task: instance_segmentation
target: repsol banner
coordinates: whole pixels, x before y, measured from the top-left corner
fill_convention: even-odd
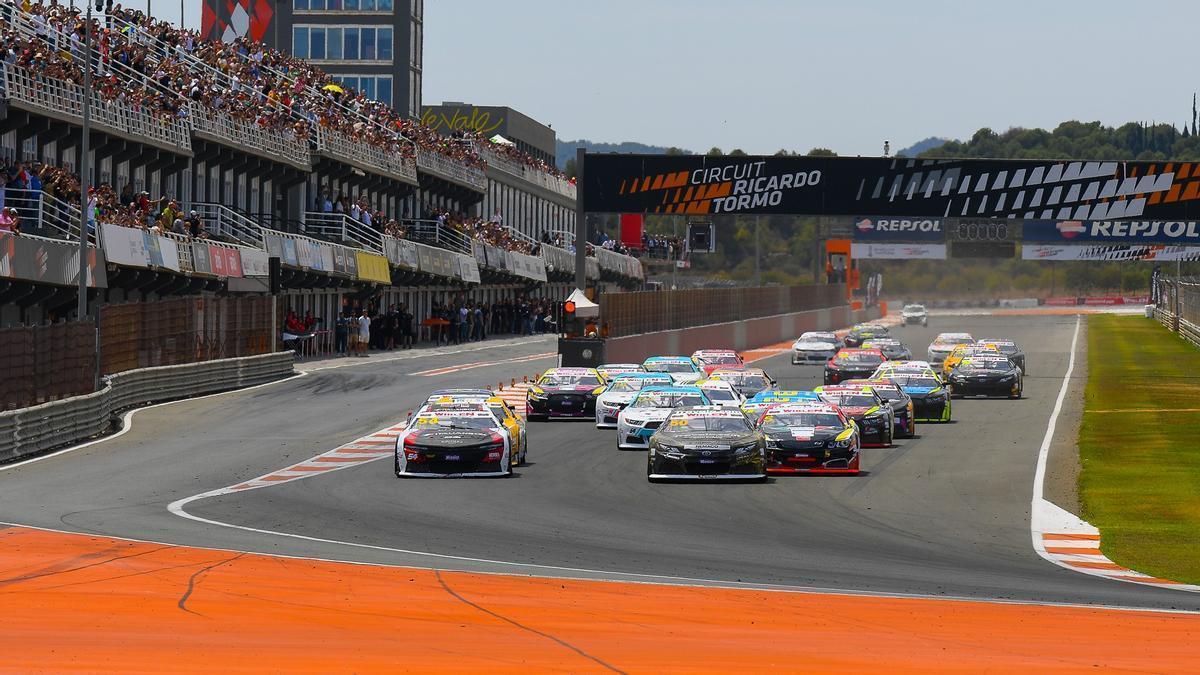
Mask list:
[[[855,240],[874,241],[944,241],[943,219],[892,218],[886,217],[854,217],[853,236]]]
[[[1108,221],[1200,220],[1200,164],[1173,162],[1004,160],[982,159],[928,160],[889,158],[588,154],[585,158],[581,188],[585,211],[606,213],[735,214],[778,213],[851,217],[874,213],[874,218],[934,219],[941,218]]]
[[[1098,221],[1064,220],[1060,221],[1026,221],[1023,226],[1023,240],[1031,242],[1063,243],[1070,242],[1095,242],[1192,245],[1200,246],[1200,221],[1161,221],[1145,220],[1123,221]]]

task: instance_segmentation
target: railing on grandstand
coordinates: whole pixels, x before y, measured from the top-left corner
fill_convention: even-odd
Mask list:
[[[121,134],[128,137],[143,137],[163,146],[190,153],[191,143],[189,130],[184,122],[176,117],[168,118],[154,114],[144,107],[127,105],[114,101],[106,101],[94,89],[91,95],[92,124],[98,129]],[[81,124],[84,98],[83,87],[69,82],[32,73],[11,64],[0,64],[3,75],[3,95],[15,106],[25,108],[54,117],[64,117]]]
[[[9,188],[4,191],[4,202],[2,206],[15,208],[21,217],[26,231],[35,229],[51,239],[78,241],[80,213],[78,204],[70,204],[39,190],[22,190]],[[96,238],[94,233],[89,234],[89,243],[96,244]]]
[[[370,251],[383,252],[383,242],[381,233],[372,227],[351,218],[347,214],[337,213],[307,212],[305,216],[304,228],[306,232],[342,243],[351,243]]]
[[[417,150],[417,168],[474,188],[484,192],[487,188],[487,180],[483,171],[479,169],[454,160],[438,153],[425,150]]]
[[[202,219],[207,230],[216,235],[241,242],[247,245],[258,248],[263,248],[263,233],[260,224],[243,214],[225,205],[208,202],[197,202],[191,206]]]
[[[434,220],[417,220],[413,221],[406,221],[409,239],[417,241],[441,248],[464,254],[472,254],[472,239],[465,234],[456,230],[447,224]]]
[[[504,157],[485,147],[477,149],[484,158],[488,166],[504,172],[563,195],[571,199],[576,199],[576,186],[566,179],[558,177]]]
[[[195,134],[206,136],[269,158],[276,158],[306,170],[311,167],[310,143],[305,139],[298,138],[290,128],[282,132],[268,131],[253,122],[234,118],[229,115],[192,102],[189,106],[189,116]]]
[[[341,132],[330,128],[318,126],[316,130],[316,145],[317,151],[349,164],[356,165],[374,172],[381,172],[398,179],[415,184],[417,180],[417,169],[413,160],[384,148],[372,145],[364,141],[352,139]]]

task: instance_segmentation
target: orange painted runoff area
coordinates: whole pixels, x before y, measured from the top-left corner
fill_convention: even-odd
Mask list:
[[[424,671],[673,671],[842,670],[899,672],[1136,669],[1194,672],[1200,660],[1200,616],[930,599],[906,599],[705,588],[460,573],[301,560],[55,533],[13,527],[0,531],[0,671],[115,671]]]

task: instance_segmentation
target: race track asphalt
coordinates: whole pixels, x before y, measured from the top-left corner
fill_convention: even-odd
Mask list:
[[[460,570],[654,581],[675,578],[875,593],[903,593],[1137,607],[1200,609],[1198,595],[1099,579],[1061,569],[1039,558],[1030,544],[1029,507],[1037,451],[1066,368],[1075,317],[934,317],[928,326],[895,329],[919,356],[934,334],[948,329],[1017,339],[1029,355],[1024,400],[956,400],[952,425],[919,424],[919,437],[886,449],[865,449],[864,475],[857,477],[780,477],[763,484],[648,484],[643,453],[617,451],[614,433],[583,422],[538,423],[529,425],[530,463],[509,480],[398,480],[387,459],[286,484],[192,502],[186,510],[197,517],[300,537],[253,532],[187,520],[168,512],[166,504],[287,466],[397,422],[434,387],[477,386],[533,373],[552,364],[550,360],[488,365],[429,378],[412,373],[456,364],[516,358],[553,350],[550,339],[537,339],[464,354],[428,354],[322,371],[259,389],[150,409],[137,414],[129,434],[85,449],[0,472],[0,520],[17,524],[205,547]],[[760,362],[787,387],[808,388],[819,384],[820,368],[794,366],[783,355]],[[1073,429],[1073,420],[1063,419],[1058,428]]]

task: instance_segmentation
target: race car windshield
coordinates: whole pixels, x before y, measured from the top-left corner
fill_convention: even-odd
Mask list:
[[[969,361],[961,365],[960,368],[966,371],[1003,372],[1011,370],[1013,366],[1008,360],[1002,361],[996,359],[991,360]]]
[[[457,429],[477,429],[481,430],[495,428],[495,422],[488,417],[455,417],[439,415],[434,417],[422,417],[417,419],[416,427],[420,429],[436,428]]]
[[[720,380],[728,382],[734,385],[747,386],[761,386],[766,384],[766,380],[764,376],[756,373],[726,373],[720,375]]]
[[[646,380],[639,378],[619,378],[613,382],[609,390],[612,392],[633,392],[640,391],[645,385]]]
[[[852,407],[869,407],[877,405],[875,398],[867,394],[848,392],[833,392],[823,394],[822,397],[828,400],[833,401],[836,405]]]
[[[1016,353],[1018,350],[1016,345],[1012,343],[988,343],[987,347],[1005,354],[1009,354]]]
[[[738,364],[739,361],[737,356],[730,354],[718,354],[716,355],[703,355],[698,357],[698,360],[702,363],[708,365],[725,365]]]
[[[732,401],[736,400],[736,396],[730,391],[722,389],[706,389],[706,393],[711,401]]]
[[[544,376],[538,384],[541,386],[552,387],[579,386],[588,386],[595,387],[601,384],[599,378],[594,375],[588,374],[556,374]]]
[[[877,365],[883,362],[883,359],[877,354],[862,352],[856,353],[846,353],[838,355],[834,360],[836,364],[843,365]]]
[[[689,393],[674,393],[651,392],[640,394],[631,406],[635,408],[670,408],[697,406],[706,404],[704,397],[697,394]]]
[[[918,305],[910,305],[905,307],[903,311],[911,313],[917,313],[924,312],[925,310],[924,306]]]
[[[804,413],[794,413],[767,415],[764,419],[762,429],[767,432],[786,432],[793,427],[825,427],[840,428],[844,426],[841,419],[836,414],[829,412],[808,412]]]
[[[918,388],[922,387],[929,388],[935,388],[941,386],[941,383],[935,378],[931,376],[913,375],[893,374],[890,378],[899,385],[903,387],[911,387]]]
[[[691,373],[695,371],[690,363],[682,362],[653,362],[645,365],[647,372],[678,373]]]
[[[668,428],[673,432],[738,432],[747,431],[749,427],[747,420],[743,417],[689,417],[675,418],[670,421]]]
[[[872,385],[872,389],[876,392],[881,399],[888,401],[901,398],[901,394],[898,388],[884,385]]]

